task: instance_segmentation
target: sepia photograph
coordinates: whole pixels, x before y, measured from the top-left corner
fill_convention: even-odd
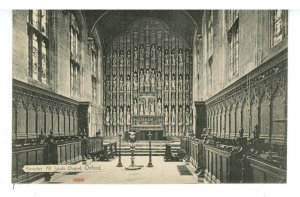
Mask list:
[[[250,10],[230,9],[124,10],[78,10],[25,9],[12,11],[12,85],[11,166],[11,183],[16,184],[205,184],[216,183],[237,184],[260,183],[287,184],[287,177],[288,95],[288,37],[289,11],[285,9],[256,9]]]

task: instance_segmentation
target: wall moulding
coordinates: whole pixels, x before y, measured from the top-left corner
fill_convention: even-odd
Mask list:
[[[23,100],[23,99],[27,101],[41,101],[36,104],[40,105],[43,104],[43,106],[49,105],[51,103],[56,103],[63,106],[73,107],[73,108],[79,105],[79,102],[78,102],[74,100],[57,94],[53,92],[48,91],[32,85],[24,83],[20,81],[14,79],[13,82],[13,100],[16,101]]]

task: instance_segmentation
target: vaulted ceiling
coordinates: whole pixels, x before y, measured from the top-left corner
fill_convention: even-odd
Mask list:
[[[100,35],[101,41],[104,48],[117,36],[126,32],[128,26],[135,21],[143,17],[152,17],[162,21],[168,25],[171,31],[179,35],[192,47],[192,40],[195,30],[201,27],[201,19],[203,14],[203,10],[85,10],[84,12],[87,22],[89,33],[93,31],[97,30]]]

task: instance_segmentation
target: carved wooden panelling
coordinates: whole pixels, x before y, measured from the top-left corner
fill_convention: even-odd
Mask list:
[[[261,118],[260,116],[261,120],[261,137],[267,138],[268,136],[268,134],[270,130],[270,107],[269,103],[270,103],[265,96],[261,104]]]
[[[231,120],[230,112],[230,108],[229,108],[226,113],[226,121],[225,134],[225,138],[229,138],[229,130],[231,130],[231,124],[230,120]]]
[[[46,123],[45,126],[46,124],[45,132],[48,133],[49,133],[49,132],[52,128],[52,115],[50,111],[47,111],[46,114],[46,120],[45,118]]]
[[[68,136],[70,135],[69,130],[69,116],[67,112],[65,114],[65,120],[64,118],[65,122],[65,135]]]
[[[258,106],[253,104],[251,107],[251,117],[250,115],[251,121],[251,127],[250,136],[252,135],[251,132],[255,127],[255,125],[258,125]]]
[[[272,103],[273,117],[272,116],[273,121],[282,120],[286,118],[286,107],[285,109],[286,104],[284,98],[278,94],[277,94]],[[272,133],[273,138],[271,138],[275,141],[279,139],[283,139],[284,138],[285,130],[286,130],[285,125],[279,122],[274,122],[272,129],[273,132]]]
[[[40,89],[28,84],[15,80],[14,79],[13,94],[13,130],[12,134],[14,140],[25,139],[30,139],[37,138],[42,132],[46,135],[49,135],[50,131],[52,130],[55,136],[64,136],[68,134],[69,127],[72,134],[74,135],[78,133],[77,125],[73,119],[72,122],[72,126],[69,126],[68,116],[66,110],[72,111],[77,113],[78,107],[79,104],[77,102],[48,91]]]
[[[70,129],[70,135],[74,135],[74,130],[73,132],[74,124],[74,120],[73,113],[70,113],[70,126],[69,131]]]
[[[33,138],[37,137],[36,128],[36,112],[33,108],[29,108],[28,113],[28,136],[29,138]]]
[[[55,136],[59,136],[59,119],[58,112],[55,110],[53,113],[53,135]]]
[[[242,113],[243,118],[242,116],[243,123],[242,121],[242,126],[244,129],[244,136],[246,137],[250,137],[249,135],[249,131],[253,130],[249,127],[249,122],[250,112],[249,105],[250,104],[246,103],[243,108]]]
[[[15,134],[16,128],[16,111],[17,111],[15,106],[13,103],[12,108],[12,139],[15,140],[16,138],[16,132]]]
[[[20,104],[17,112],[17,128],[14,129],[17,129],[17,138],[19,139],[23,139],[27,138],[27,127],[26,129],[27,116],[26,107],[22,104]]]
[[[131,117],[135,115],[135,120],[147,116],[155,116],[159,117],[163,114],[163,121],[161,124],[164,128],[166,136],[179,136],[179,134],[190,130],[192,123],[191,97],[192,77],[192,67],[191,50],[187,44],[182,38],[170,31],[164,23],[151,18],[143,18],[130,25],[126,33],[118,37],[110,44],[105,53],[105,113],[104,122],[106,126],[106,135],[114,136],[119,132],[123,132],[129,130],[134,123]]]
[[[45,114],[43,110],[40,108],[42,107],[38,108],[37,117],[37,124],[38,122],[37,126],[37,130],[38,134],[39,134],[44,131],[45,123]]]
[[[65,134],[65,129],[64,131],[65,124],[64,119],[64,115],[61,111],[59,114],[59,132],[61,136],[64,136]]]
[[[241,109],[242,111],[241,105],[238,105],[237,109],[236,110],[236,131],[238,132],[242,127],[241,122],[242,116]]]
[[[256,125],[259,127],[261,133],[260,137],[265,139],[265,142],[271,142],[283,144],[286,137],[286,127],[287,111],[287,50],[285,50],[255,69],[238,81],[211,98],[206,102],[208,115],[207,121],[209,127],[212,128],[212,133],[217,136],[220,136],[220,128],[226,130],[222,132],[222,135],[225,131],[225,137],[232,138],[237,137],[241,128],[244,130],[244,137],[253,137],[253,131]],[[223,103],[227,106],[228,115],[224,118],[222,109],[224,108]]]

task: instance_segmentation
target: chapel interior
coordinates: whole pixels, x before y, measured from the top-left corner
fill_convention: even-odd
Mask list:
[[[284,10],[14,10],[13,15],[13,34],[12,161],[12,183],[80,182],[85,183],[119,183],[115,177],[123,177],[124,183],[144,178],[142,183],[287,183],[287,89],[288,11]],[[24,165],[69,164],[88,163],[98,163],[104,168],[97,174],[82,173],[79,177],[75,174],[39,172],[32,173],[23,171]],[[133,174],[124,168],[129,165],[132,154],[132,132],[135,136],[135,161],[144,166]]]

